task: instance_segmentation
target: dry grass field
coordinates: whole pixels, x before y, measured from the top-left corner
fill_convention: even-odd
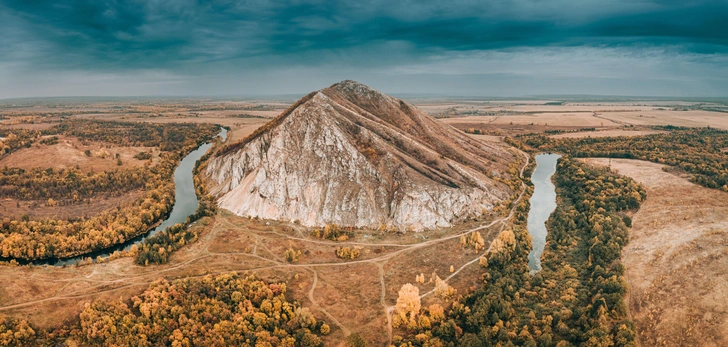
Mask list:
[[[4,123],[0,123],[4,129],[20,129],[39,130],[39,131],[51,128],[54,124],[50,123],[24,123],[10,124],[7,122]]]
[[[468,125],[533,125],[561,127],[621,127],[624,125],[607,120],[594,117],[591,112],[566,112],[562,113],[541,113],[495,116],[475,116],[444,118],[440,120],[447,124],[462,126]]]
[[[470,136],[481,141],[503,142],[503,137],[501,136],[490,135],[474,134],[467,134]]]
[[[550,137],[557,138],[571,138],[594,137],[594,138],[601,137],[633,136],[641,136],[653,134],[664,133],[664,131],[652,130],[642,130],[629,128],[627,129],[613,129],[597,131],[582,131],[578,132],[564,133],[553,135]]]
[[[78,167],[82,171],[98,172],[140,166],[144,165],[146,161],[133,158],[137,154],[142,151],[158,154],[159,150],[149,147],[129,147],[113,146],[100,143],[89,142],[84,144],[76,138],[63,136],[58,136],[58,143],[51,145],[41,144],[39,140],[29,148],[22,148],[0,159],[0,167],[16,167],[25,169],[38,168],[69,169]],[[117,152],[123,164],[118,166],[116,157]],[[154,164],[159,160],[158,155],[153,155],[152,160]],[[90,151],[90,155],[86,155],[86,150]]]
[[[644,346],[728,346],[728,221],[725,217],[728,213],[728,193],[697,186],[689,182],[684,178],[662,170],[663,165],[633,160],[611,159],[611,168],[617,172],[633,178],[646,188],[648,197],[634,217],[629,243],[624,250],[622,258],[626,267],[629,287],[629,308],[637,327],[639,343]],[[592,163],[607,165],[607,159],[587,159]]]
[[[7,218],[20,219],[23,215],[27,215],[30,220],[51,219],[65,219],[88,218],[99,214],[104,211],[110,210],[128,203],[131,203],[142,196],[142,192],[138,191],[132,191],[120,196],[100,196],[91,198],[86,202],[80,202],[75,204],[63,205],[47,206],[45,201],[36,200],[22,201],[10,198],[0,199],[0,218]]]
[[[125,300],[142,292],[149,283],[161,277],[172,278],[230,272],[254,272],[269,281],[287,281],[290,297],[308,307],[320,318],[332,326],[332,334],[325,338],[329,344],[342,341],[349,333],[358,332],[374,346],[385,345],[389,338],[387,312],[396,302],[398,289],[405,283],[415,283],[415,276],[423,272],[428,279],[433,272],[449,282],[460,294],[479,282],[477,260],[482,256],[460,246],[459,236],[477,229],[489,243],[503,228],[502,218],[493,217],[493,222],[474,222],[457,228],[419,233],[397,234],[382,232],[356,232],[353,238],[342,242],[317,239],[310,236],[310,231],[297,225],[270,221],[257,221],[239,217],[223,211],[216,216],[203,219],[193,227],[202,229],[201,239],[173,254],[169,264],[145,267],[134,265],[131,258],[123,258],[103,263],[64,267],[28,267],[0,266],[0,317],[24,317],[40,327],[56,326],[78,315],[86,303],[95,300]],[[338,259],[335,253],[336,248],[343,245],[361,249],[361,256],[353,260]],[[417,283],[425,304],[444,301],[429,293],[434,287],[434,282]],[[290,263],[285,260],[285,250],[291,247],[301,250],[303,255],[297,263]],[[450,266],[457,270],[451,275]]]
[[[442,121],[462,130],[473,128],[485,130],[486,133],[503,135],[554,130],[576,131],[585,128],[596,128],[596,130],[613,130],[627,126],[638,128],[630,130],[649,130],[651,126],[666,125],[693,127],[704,127],[709,126],[728,130],[728,113],[702,110],[697,103],[676,101],[614,102],[582,102],[566,103],[559,105],[551,104],[547,101],[498,101],[488,102],[463,101],[421,102],[417,105],[433,116],[440,117]],[[587,136],[615,136],[608,133],[602,134],[583,134]],[[712,104],[702,104],[706,107],[721,108]],[[582,135],[570,134],[561,136],[577,137]],[[626,135],[637,135],[637,133],[625,134]]]
[[[287,102],[272,100],[232,101],[220,100],[198,100],[176,99],[145,100],[121,99],[117,101],[68,101],[55,103],[51,105],[32,105],[3,109],[0,104],[0,114],[9,117],[0,121],[0,128],[10,129],[17,128],[43,130],[51,127],[60,119],[60,115],[91,119],[126,121],[141,121],[161,123],[178,122],[211,123],[231,127],[231,140],[236,141],[243,138],[291,105]]]
[[[656,125],[669,125],[691,127],[706,127],[708,126],[721,129],[728,129],[728,113],[697,110],[678,111],[653,109],[653,110],[633,112],[607,112],[599,113],[600,117],[624,124],[641,125],[651,126]]]
[[[531,113],[544,112],[550,113],[569,112],[604,112],[627,111],[647,111],[653,109],[654,106],[628,104],[624,103],[565,103],[561,105],[536,104],[522,105],[506,105],[494,106],[489,110],[494,111],[499,111]]]

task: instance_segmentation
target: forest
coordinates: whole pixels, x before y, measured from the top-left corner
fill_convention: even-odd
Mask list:
[[[0,320],[0,346],[10,346],[14,347],[54,345],[139,346],[288,346],[315,347],[324,346],[320,336],[330,333],[330,327],[324,322],[318,321],[308,309],[286,299],[286,283],[266,283],[254,275],[230,273],[218,275],[209,275],[199,278],[188,278],[171,281],[161,279],[154,282],[141,294],[128,301],[98,301],[87,304],[76,322],[58,328],[47,330],[34,329],[25,320]]]
[[[44,131],[42,135],[57,135],[74,136],[83,141],[95,141],[122,146],[155,146],[161,150],[159,162],[153,165],[99,172],[83,172],[78,168],[63,170],[36,168],[31,169],[7,168],[0,170],[0,197],[21,200],[44,200],[49,207],[58,204],[83,204],[100,195],[120,195],[135,189],[144,192],[137,200],[91,217],[72,220],[47,219],[37,220],[3,218],[0,222],[0,257],[6,259],[31,260],[71,257],[110,247],[144,233],[165,217],[170,212],[174,202],[174,186],[172,178],[174,170],[184,156],[201,144],[212,139],[219,130],[219,126],[207,124],[162,124],[119,122],[107,122],[91,120],[66,120]],[[25,143],[28,147],[36,137],[23,136],[31,142],[16,141],[10,143]]]
[[[21,129],[0,129],[0,158],[19,149],[31,146],[36,139],[40,136],[40,132],[35,130]]]
[[[599,157],[639,159],[668,165],[692,175],[691,181],[702,186],[715,189],[720,189],[728,192],[728,155],[726,151],[728,147],[728,131],[711,128],[688,128],[669,126],[655,128],[666,132],[664,133],[634,137],[566,138],[556,139],[538,134],[524,135],[509,139],[510,143],[527,150],[550,151],[568,154],[574,157]]]
[[[97,141],[119,146],[136,147],[157,147],[162,151],[177,151],[191,147],[197,147],[211,138],[219,131],[217,126],[206,124],[185,123],[157,124],[140,122],[101,121],[77,119],[67,119],[57,125],[47,130],[43,131],[43,135],[63,135],[75,137],[82,141]]]
[[[549,232],[542,260],[543,271],[530,275],[527,256],[531,248],[531,240],[526,228],[528,201],[524,199],[518,207],[513,222],[513,228],[502,233],[493,243],[499,244],[481,258],[482,283],[475,291],[456,299],[443,315],[436,313],[436,320],[432,316],[434,307],[419,309],[411,315],[422,318],[411,319],[400,336],[394,336],[396,346],[634,346],[635,332],[633,323],[628,319],[624,297],[626,290],[623,266],[619,258],[621,250],[627,243],[629,229],[625,212],[637,209],[646,196],[645,191],[631,179],[613,174],[606,168],[593,167],[566,156],[559,160],[555,176],[559,205],[548,221]]]
[[[33,168],[29,170],[18,168],[6,168],[0,169],[0,198],[13,198],[19,200],[45,200],[51,198],[55,200],[70,199],[77,202],[81,199],[95,196],[100,193],[108,193],[112,195],[122,195],[129,191],[144,188],[149,180],[154,179],[155,173],[148,168],[139,167],[129,169],[99,172],[83,172],[79,169],[57,170],[50,168]]]

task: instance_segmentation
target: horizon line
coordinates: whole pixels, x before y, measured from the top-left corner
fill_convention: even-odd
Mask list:
[[[655,95],[623,95],[601,94],[541,94],[500,96],[484,95],[468,95],[425,93],[384,93],[393,96],[416,98],[474,99],[483,100],[506,100],[510,99],[523,100],[542,100],[559,99],[612,98],[642,100],[646,101],[651,99],[658,100],[706,99],[728,99],[728,95],[724,96],[683,96],[669,95],[665,96]],[[112,99],[228,99],[253,99],[276,98],[299,98],[304,96],[308,93],[287,93],[283,94],[264,94],[194,95],[129,95],[125,96],[119,95],[87,95],[37,96],[16,97],[0,98],[0,102],[5,102],[15,100],[21,101],[37,99],[41,100],[46,99],[101,99],[105,98]]]

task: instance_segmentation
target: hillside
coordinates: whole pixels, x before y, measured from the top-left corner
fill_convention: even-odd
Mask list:
[[[344,81],[304,97],[279,116],[243,140],[221,150],[210,161],[206,171],[215,186],[212,193],[216,195],[220,206],[239,215],[300,222],[307,226],[320,226],[331,223],[347,226],[375,228],[385,226],[402,230],[416,230],[450,226],[459,221],[480,215],[508,197],[512,191],[494,178],[506,175],[508,163],[516,159],[501,144],[480,142],[440,122],[409,104],[353,81]]]

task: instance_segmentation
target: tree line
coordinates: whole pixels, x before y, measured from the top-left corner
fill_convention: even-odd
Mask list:
[[[589,166],[567,156],[560,159],[554,176],[559,202],[547,223],[548,229],[547,242],[542,257],[542,271],[531,275],[528,266],[528,255],[531,249],[531,239],[526,228],[528,200],[524,199],[517,207],[512,227],[498,249],[485,254],[480,262],[483,271],[481,285],[474,291],[457,299],[445,312],[445,317],[436,321],[429,319],[429,326],[416,324],[407,327],[402,334],[395,337],[395,345],[404,346],[635,346],[635,325],[628,319],[625,301],[626,283],[624,277],[624,267],[619,258],[621,250],[627,243],[629,230],[624,219],[625,211],[637,209],[645,196],[645,190],[631,179],[613,174],[608,169]]]
[[[308,309],[286,299],[286,283],[266,283],[254,275],[230,273],[219,275],[210,275],[200,278],[188,278],[171,281],[161,279],[153,283],[141,294],[128,301],[99,301],[88,303],[75,322],[58,328],[46,330],[35,329],[25,320],[0,320],[0,346],[34,346],[75,344],[101,346],[285,346],[317,347],[324,346],[320,336],[330,333],[330,327],[325,323],[316,319]]]
[[[22,129],[0,129],[0,153],[0,158],[22,148],[27,148],[31,146],[36,139],[40,136],[40,132],[36,130]]]
[[[43,135],[57,135],[61,134],[75,137],[84,142],[89,141],[96,141],[126,147],[157,147],[162,151],[178,151],[191,146],[198,146],[216,135],[219,130],[217,126],[209,124],[181,123],[159,124],[143,122],[102,121],[79,119],[67,119],[52,128],[42,131]]]
[[[20,168],[6,168],[0,169],[0,198],[13,198],[19,200],[71,199],[75,202],[86,198],[93,197],[101,193],[106,193],[116,196],[122,195],[130,191],[145,188],[152,178],[159,174],[160,167],[154,170],[144,167],[136,167],[123,170],[118,170],[98,172],[83,172],[77,168],[55,170],[51,168],[32,168],[27,170]]]

